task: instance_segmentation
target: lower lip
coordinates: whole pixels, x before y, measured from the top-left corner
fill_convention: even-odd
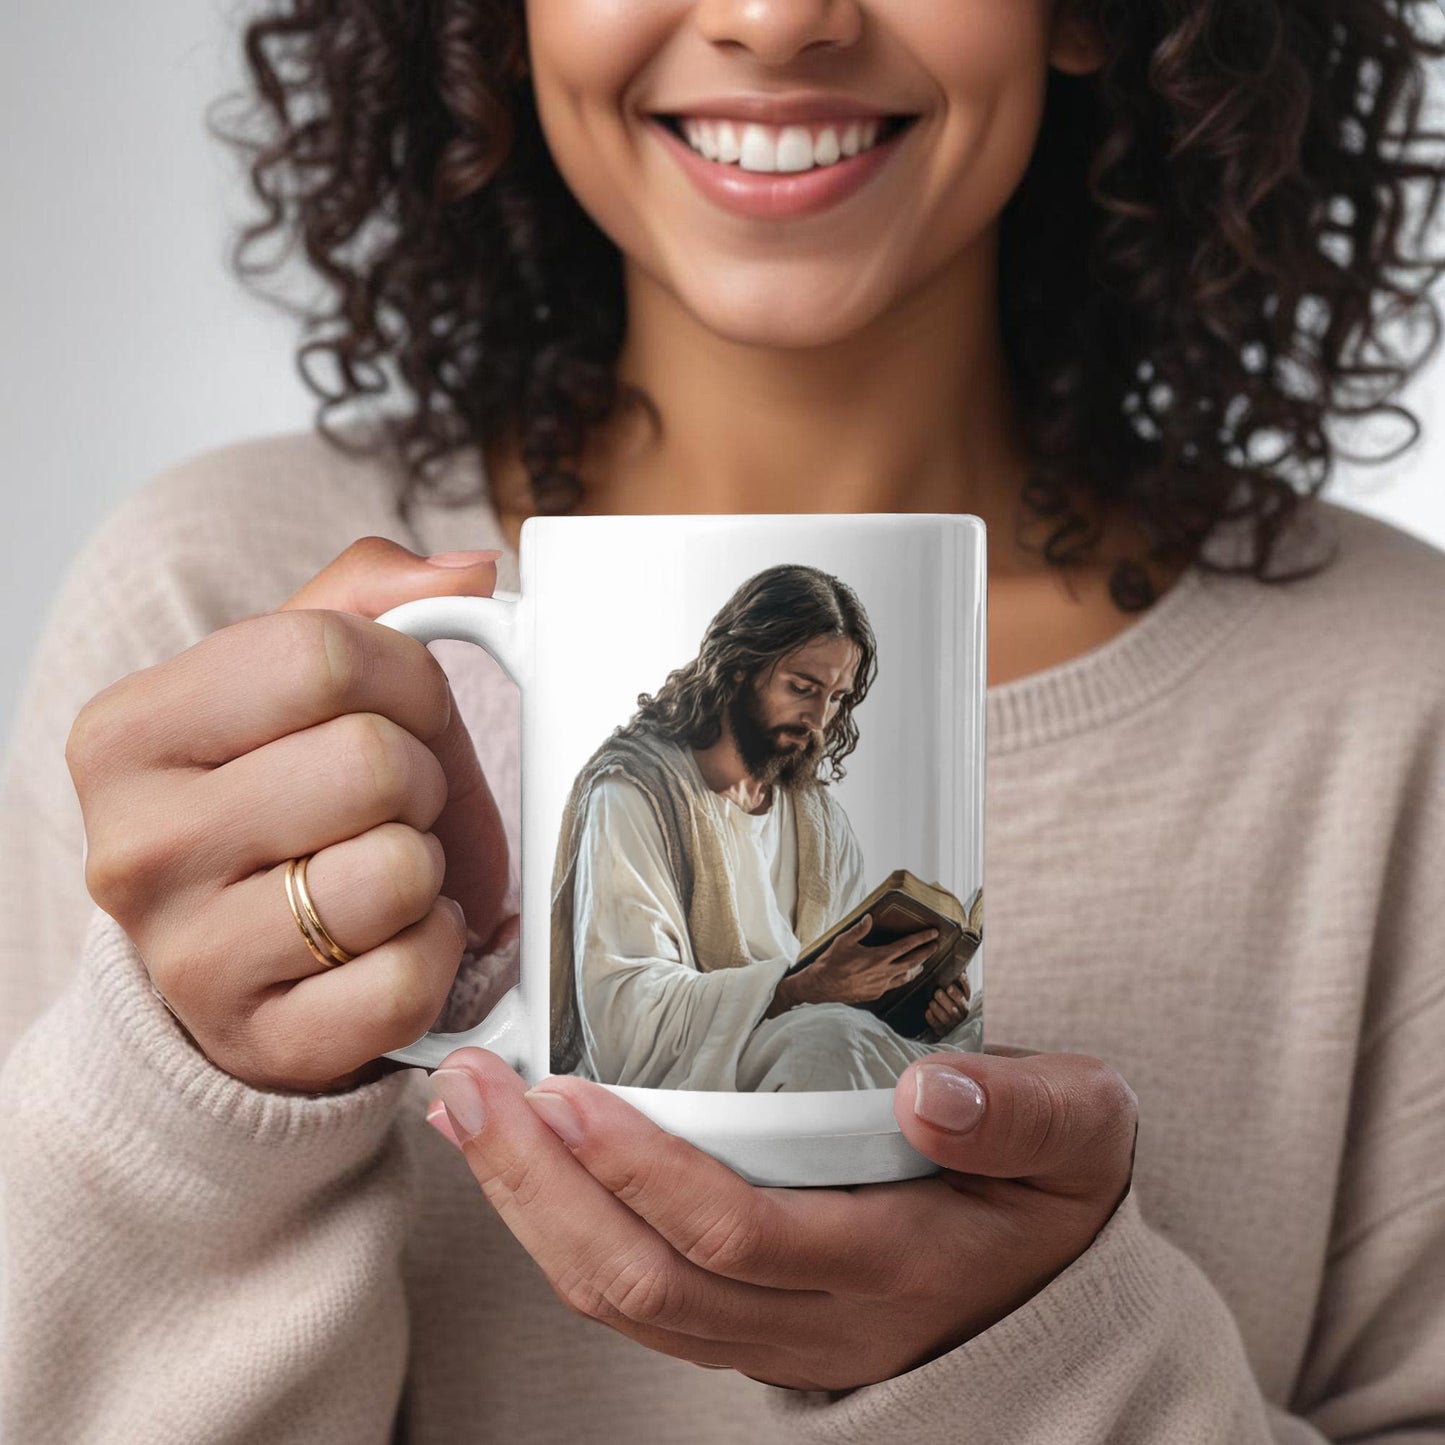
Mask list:
[[[870,149],[829,166],[793,173],[749,172],[734,164],[723,164],[708,160],[655,118],[648,123],[670,149],[685,172],[706,198],[734,214],[757,219],[788,219],[826,210],[855,192],[887,164],[904,138],[916,127],[916,121]]]

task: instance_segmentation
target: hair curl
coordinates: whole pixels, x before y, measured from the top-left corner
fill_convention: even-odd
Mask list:
[[[709,747],[721,738],[723,716],[741,689],[792,651],[821,636],[848,638],[860,652],[852,686],[826,729],[822,762],[830,765],[830,782],[844,778],[843,760],[857,747],[859,733],[852,713],[864,699],[876,675],[876,641],[864,608],[853,590],[833,575],[803,564],[786,564],[763,570],[740,585],[708,625],[696,658],[681,668],[672,670],[656,694],[639,694],[637,711],[620,732],[647,731],[698,749]]]
[[[1151,553],[1279,581],[1318,569],[1271,570],[1277,544],[1301,503],[1323,489],[1338,450],[1326,421],[1394,413],[1411,433],[1393,452],[1354,460],[1385,463],[1415,444],[1420,423],[1392,397],[1438,349],[1441,318],[1429,293],[1445,262],[1409,248],[1410,198],[1419,182],[1417,242],[1433,222],[1445,167],[1416,148],[1441,137],[1422,128],[1428,60],[1445,55],[1410,19],[1432,0],[1062,0],[1098,28],[1108,56],[1099,72],[1078,78],[1050,70],[1042,128],[1029,167],[1000,218],[1000,307],[1006,362],[1034,464],[1022,501],[1048,532],[1036,550],[1060,567],[1092,556],[1105,509],[1123,508],[1140,522]],[[219,137],[241,149],[264,215],[237,236],[231,262],[247,286],[286,259],[251,260],[267,236],[301,241],[308,264],[337,291],[333,305],[308,308],[297,364],[318,401],[317,431],[345,451],[358,446],[328,424],[336,409],[397,389],[410,399],[404,414],[382,414],[381,441],[403,459],[403,507],[422,488],[444,501],[436,464],[457,449],[502,436],[516,441],[531,493],[506,505],[546,513],[569,511],[584,489],[572,466],[589,431],[626,403],[653,404],[613,375],[625,318],[620,255],[565,187],[544,143],[526,73],[523,0],[276,0],[244,29],[251,90],[245,120]],[[1154,587],[1136,559],[1113,565],[1110,592],[1122,611],[1148,607]],[[1203,540],[1225,519],[1243,521],[1250,555],[1226,566],[1201,556]],[[1390,324],[1421,322],[1427,334],[1413,357],[1391,339]],[[330,388],[311,369],[325,357],[338,371]]]

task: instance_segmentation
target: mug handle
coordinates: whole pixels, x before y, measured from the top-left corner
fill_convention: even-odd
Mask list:
[[[495,597],[448,596],[417,599],[394,607],[374,619],[425,643],[438,640],[462,640],[481,646],[521,688],[524,658],[519,633],[519,602]],[[471,1046],[492,1050],[524,1076],[531,1077],[530,1016],[520,984],[507,992],[477,1026],[459,1033],[426,1033],[408,1046],[385,1053],[381,1057],[434,1070],[454,1049]]]

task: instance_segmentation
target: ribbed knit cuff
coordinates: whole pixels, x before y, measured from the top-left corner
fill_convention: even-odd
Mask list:
[[[188,1148],[227,1150],[243,1140],[291,1155],[313,1156],[319,1151],[362,1155],[378,1146],[403,1099],[415,1088],[414,1071],[398,1071],[350,1091],[314,1095],[263,1090],[224,1072],[196,1047],[153,989],[143,962],[130,938],[111,917],[95,907],[87,929],[78,976],[49,1017],[36,1026],[52,1034],[74,1023],[81,1048],[73,1051],[68,1090],[90,1093],[99,1107],[123,1098],[131,1109],[145,1111],[135,1124]]]

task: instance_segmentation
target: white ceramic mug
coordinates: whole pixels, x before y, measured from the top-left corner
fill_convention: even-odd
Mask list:
[[[386,1057],[434,1069],[451,1050],[470,1044],[498,1052],[530,1082],[569,1071],[600,1081],[654,1120],[761,1185],[849,1184],[915,1177],[937,1168],[905,1141],[892,1116],[893,1081],[911,1059],[949,1049],[982,1049],[982,899],[986,597],[984,524],[972,515],[905,514],[534,516],[521,527],[520,594],[417,599],[377,619],[424,642],[458,638],[486,649],[521,691],[521,982],[468,1032],[428,1035]],[[945,966],[952,990],[919,992]],[[875,905],[840,936],[837,927],[871,897]]]

